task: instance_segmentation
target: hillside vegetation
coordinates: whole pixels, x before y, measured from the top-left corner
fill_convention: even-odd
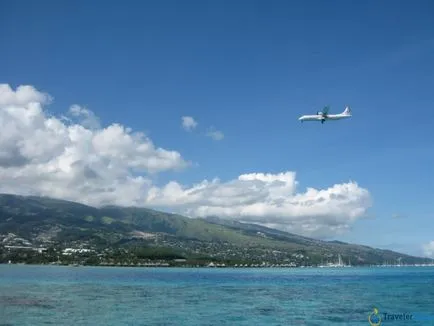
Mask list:
[[[400,262],[409,264],[426,262],[428,260],[391,251],[335,241],[330,242],[313,239],[256,225],[229,221],[214,217],[203,219],[192,219],[179,215],[166,213],[145,208],[108,206],[100,208],[92,207],[73,202],[42,197],[1,194],[0,199],[0,233],[3,244],[11,239],[11,234],[33,246],[90,247],[100,250],[107,248],[132,248],[153,253],[158,247],[162,250],[171,250],[173,257],[189,258],[207,257],[215,260],[230,261],[286,263],[292,262],[298,265],[312,265],[329,262],[336,262],[339,254],[345,263],[350,262],[354,265],[392,263]]]

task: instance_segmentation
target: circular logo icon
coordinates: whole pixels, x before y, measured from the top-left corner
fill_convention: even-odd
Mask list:
[[[371,326],[380,326],[381,324],[381,316],[380,316],[377,308],[374,308],[373,312],[369,315],[368,320]]]

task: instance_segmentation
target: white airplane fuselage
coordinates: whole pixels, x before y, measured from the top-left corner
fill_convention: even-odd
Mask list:
[[[323,115],[319,114],[311,115],[305,115],[301,116],[298,120],[302,122],[307,121],[319,121],[323,123],[324,121],[333,120],[339,120],[349,118],[352,116],[349,108],[346,108],[344,112],[339,114],[333,114]]]

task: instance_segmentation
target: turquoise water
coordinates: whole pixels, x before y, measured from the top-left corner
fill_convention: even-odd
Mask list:
[[[434,268],[430,267],[317,269],[200,269],[89,267],[36,266],[22,265],[0,265],[0,325],[222,325],[369,325],[368,316],[376,306],[380,314],[386,312],[390,314],[409,313],[419,320],[407,321],[383,320],[382,325],[434,325]],[[432,319],[421,320],[427,314],[433,315]]]

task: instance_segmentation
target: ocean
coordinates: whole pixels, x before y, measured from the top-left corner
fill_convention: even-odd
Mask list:
[[[369,325],[368,316],[373,313],[372,322],[376,325],[434,325],[434,267],[330,268],[277,268],[273,269],[189,268],[90,267],[12,265],[0,265],[0,325],[160,325],[190,326],[195,325]]]

